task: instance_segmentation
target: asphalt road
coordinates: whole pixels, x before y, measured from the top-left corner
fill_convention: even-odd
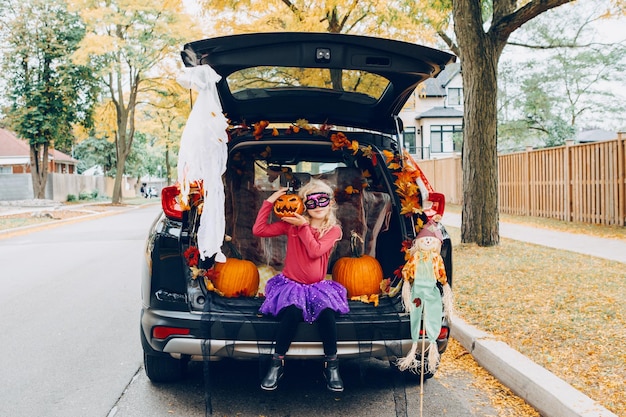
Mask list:
[[[265,364],[258,361],[213,363],[209,367],[199,363],[191,364],[186,380],[176,384],[151,384],[145,375],[139,338],[140,270],[146,231],[160,207],[150,206],[106,217],[62,224],[55,227],[0,240],[0,416],[126,417],[177,416],[233,415],[242,416],[419,416],[421,402],[425,416],[496,416],[487,397],[471,385],[471,378],[438,376],[424,384],[424,396],[420,402],[420,386],[393,371],[388,363],[374,360],[342,362],[341,369],[347,390],[339,395],[330,393],[324,387],[319,363],[296,361],[287,364],[286,375],[277,392],[267,393],[258,388],[259,380]]]

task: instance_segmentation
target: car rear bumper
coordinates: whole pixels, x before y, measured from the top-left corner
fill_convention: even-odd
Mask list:
[[[206,360],[214,360],[224,358],[247,359],[254,359],[273,353],[273,342],[260,342],[213,340],[185,338],[171,338],[164,347],[163,353],[168,353],[175,358],[181,358],[186,357],[195,361]],[[338,342],[337,355],[342,358],[352,358],[375,357],[381,359],[387,359],[391,357],[397,357],[400,351],[406,354],[410,349],[412,344],[412,340],[382,341],[358,342]],[[324,357],[322,342],[293,342],[287,353],[288,357],[298,359],[320,359]]]
[[[218,360],[224,358],[247,359],[255,359],[272,353],[278,321],[273,318],[256,314],[256,310],[229,312],[193,313],[143,308],[141,318],[141,328],[144,350],[159,354],[168,354],[175,358],[184,358],[194,360]],[[372,358],[387,359],[401,357],[408,353],[413,343],[410,337],[410,321],[408,315],[398,313],[389,308],[376,308],[372,306],[362,306],[358,303],[348,315],[339,316],[337,320],[338,347],[338,356],[344,358]],[[324,355],[316,324],[303,323],[299,324],[297,333],[287,355],[299,359],[322,359]],[[158,326],[189,329],[189,334],[181,335],[172,335],[163,339],[152,338],[152,330]],[[448,337],[437,340],[440,354],[446,350]],[[423,348],[419,345],[418,352]]]

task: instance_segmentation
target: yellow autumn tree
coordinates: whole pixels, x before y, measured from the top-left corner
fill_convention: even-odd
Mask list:
[[[136,130],[137,105],[149,91],[153,90],[162,72],[161,64],[179,61],[178,54],[185,42],[200,36],[200,30],[195,26],[193,18],[185,12],[182,0],[166,0],[158,3],[148,0],[108,0],[104,2],[93,0],[68,0],[72,9],[79,12],[87,28],[87,34],[83,40],[80,47],[73,55],[75,62],[88,64],[96,71],[103,85],[107,97],[102,101],[110,101],[114,107],[115,121],[114,138],[116,146],[117,161],[112,203],[119,204],[122,200],[122,181],[125,169],[126,160],[131,150],[133,140]]]
[[[439,12],[418,7],[418,2],[407,0],[390,1],[386,0],[198,0],[203,12],[214,26],[215,36],[238,33],[282,31],[349,33],[390,38],[420,43],[435,43],[437,40],[435,31],[424,26],[422,22],[432,18],[430,14]]]
[[[165,148],[165,172],[168,186],[172,183],[173,156],[177,154],[180,138],[190,112],[192,99],[190,91],[185,89],[175,81],[175,74],[170,74],[158,79],[150,80],[151,87],[147,95],[148,99],[141,107],[141,113],[138,124],[138,129],[151,137],[155,138],[155,142]]]

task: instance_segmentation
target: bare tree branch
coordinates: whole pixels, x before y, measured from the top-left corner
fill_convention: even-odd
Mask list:
[[[511,0],[494,0],[494,21],[489,31],[497,40],[506,41],[512,32],[513,32],[529,21],[541,14],[549,10],[573,1],[574,0],[534,0],[528,3],[524,6],[513,13],[500,16],[496,19],[496,9],[501,13],[506,8],[501,3],[508,5]]]
[[[458,47],[454,41],[454,40],[449,37],[444,31],[439,30],[437,33],[438,35],[446,44],[455,55],[460,56],[460,52]]]
[[[301,12],[296,6],[297,5],[293,4],[290,0],[282,0],[285,5],[295,14],[299,21],[303,21],[304,19]]]

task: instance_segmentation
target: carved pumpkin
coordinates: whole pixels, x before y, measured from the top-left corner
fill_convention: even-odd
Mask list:
[[[380,287],[383,277],[383,272],[380,264],[377,259],[368,255],[363,255],[358,242],[362,244],[363,240],[354,232],[352,232],[351,239],[351,257],[343,257],[337,260],[332,270],[333,280],[343,285],[347,290],[348,298],[359,296],[377,294],[380,292]]]
[[[294,213],[301,214],[304,212],[304,205],[301,198],[296,194],[284,194],[277,199],[274,204],[273,209],[274,213],[280,218],[285,217],[292,217]]]
[[[229,298],[242,296],[249,297],[255,296],[258,290],[259,284],[259,273],[255,264],[250,261],[241,259],[241,255],[232,243],[230,236],[226,236],[226,242],[230,249],[233,256],[228,258],[225,263],[216,263],[215,268],[218,274],[212,281],[214,285],[224,296]]]

